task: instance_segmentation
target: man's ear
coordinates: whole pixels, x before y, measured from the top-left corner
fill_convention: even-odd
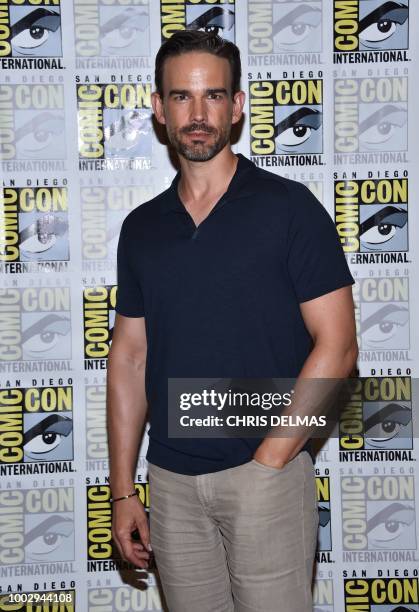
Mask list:
[[[234,94],[233,99],[232,125],[233,124],[237,123],[241,118],[245,101],[245,91],[239,91]]]
[[[157,120],[161,124],[166,124],[164,113],[163,103],[160,94],[154,91],[151,95],[151,101],[153,112]]]

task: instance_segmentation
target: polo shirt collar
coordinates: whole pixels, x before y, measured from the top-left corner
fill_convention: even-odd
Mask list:
[[[227,190],[220,200],[226,201],[238,197],[242,197],[254,192],[251,188],[252,183],[249,179],[256,170],[256,165],[239,152],[237,155],[238,159],[236,170],[231,180]],[[169,198],[166,200],[163,212],[167,213],[172,211],[185,212],[185,209],[178,195],[177,189],[181,174],[179,170],[173,180],[168,190]]]

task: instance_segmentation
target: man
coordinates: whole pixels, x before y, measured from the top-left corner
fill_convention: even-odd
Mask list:
[[[341,378],[351,373],[357,353],[350,274],[332,222],[327,212],[304,186],[260,169],[230,148],[230,127],[241,120],[245,94],[240,89],[240,58],[237,46],[208,33],[187,31],[178,33],[162,45],[156,58],[156,90],[152,99],[156,121],[166,126],[168,138],[179,156],[180,170],[168,190],[132,211],[123,222],[118,249],[118,282],[117,313],[108,365],[108,422],[110,453],[110,480],[113,499],[113,536],[123,557],[139,567],[147,567],[151,548],[146,512],[133,492],[133,477],[147,405],[151,411],[149,436],[150,530],[152,547],[170,612],[307,612],[312,609],[311,583],[318,519],[310,441],[302,437],[187,439],[168,437],[168,378],[263,378],[274,377]],[[141,542],[130,536],[137,528]]]

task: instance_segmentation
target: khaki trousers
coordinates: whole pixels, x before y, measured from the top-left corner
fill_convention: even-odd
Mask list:
[[[302,451],[281,469],[265,466],[253,460],[233,468],[196,476],[183,475],[168,471],[153,464],[149,464],[150,500],[150,531],[151,541],[169,612],[312,612],[311,584],[319,518],[316,499],[314,467],[308,452]]]

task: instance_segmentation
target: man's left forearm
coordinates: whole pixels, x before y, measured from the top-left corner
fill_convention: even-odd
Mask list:
[[[345,379],[353,372],[358,352],[355,339],[352,344],[344,349],[332,349],[328,346],[317,343],[306,360],[296,382],[296,388],[297,392],[294,396],[292,406],[281,414],[281,416],[288,414],[293,415],[299,413],[304,415],[308,412],[304,409],[304,402],[310,399],[311,392],[314,388],[315,383],[302,384],[304,379]],[[272,436],[268,435],[259,446],[254,455],[255,460],[268,465],[280,468],[297,455],[311,435],[311,429],[307,427],[298,427],[298,433],[290,437],[283,437],[279,437],[278,431]]]

